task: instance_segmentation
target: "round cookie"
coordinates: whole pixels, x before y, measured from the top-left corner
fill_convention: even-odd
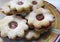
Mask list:
[[[25,32],[28,28],[28,25],[25,23],[28,22],[20,17],[21,18],[17,18],[13,16],[6,16],[6,17],[0,20],[0,24],[2,25],[0,25],[1,37],[5,37],[8,36],[8,38],[13,39],[17,36],[22,38],[22,36],[23,38],[25,33],[24,30]]]
[[[54,20],[54,16],[52,15],[48,9],[38,8],[40,9],[37,9],[33,11],[27,16],[26,17],[27,21],[28,19],[28,24],[32,27],[36,28],[37,29],[38,28],[39,29],[43,27],[41,26],[45,27],[49,26]]]

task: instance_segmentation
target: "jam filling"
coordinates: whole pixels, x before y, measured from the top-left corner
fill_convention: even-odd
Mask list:
[[[18,26],[17,22],[13,21],[12,21],[8,24],[9,26],[9,28],[14,29]]]
[[[36,19],[40,21],[44,19],[44,18],[43,14],[38,14],[36,17]]]
[[[35,5],[38,3],[36,1],[32,1],[32,4]]]
[[[21,5],[24,3],[21,1],[20,1],[16,4]]]

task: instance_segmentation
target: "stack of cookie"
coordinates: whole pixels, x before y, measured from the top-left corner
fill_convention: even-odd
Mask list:
[[[39,37],[42,33],[47,32],[50,27],[52,24],[53,22],[54,24],[54,17],[51,13],[49,9],[48,11],[47,7],[46,9],[43,2],[45,1],[43,0],[13,0],[9,2],[4,6],[2,7],[1,12],[5,14],[7,16],[5,17],[4,18],[0,20],[0,29],[1,35],[0,33],[1,37],[8,37],[10,39],[15,39],[17,37],[23,38],[24,37],[27,39],[32,39],[32,38],[36,39],[39,38]]]

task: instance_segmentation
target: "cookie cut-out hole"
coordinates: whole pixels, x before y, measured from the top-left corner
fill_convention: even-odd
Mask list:
[[[24,2],[20,1],[16,4],[21,5],[23,5],[23,3]]]
[[[8,28],[15,29],[18,25],[16,21],[12,21],[8,24],[9,26],[10,27]]]
[[[38,14],[36,17],[36,19],[40,21],[44,19],[44,18],[43,14]]]
[[[35,5],[37,4],[37,1],[32,1],[32,4]]]

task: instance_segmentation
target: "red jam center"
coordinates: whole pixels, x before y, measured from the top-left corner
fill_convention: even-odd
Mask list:
[[[13,21],[12,21],[8,24],[9,26],[9,28],[14,29],[18,26],[17,22]]]
[[[35,5],[38,3],[36,1],[32,1],[32,4]]]
[[[44,18],[43,14],[38,14],[36,17],[36,19],[40,21],[44,19]]]
[[[16,4],[21,5],[24,3],[21,1],[20,1]]]

